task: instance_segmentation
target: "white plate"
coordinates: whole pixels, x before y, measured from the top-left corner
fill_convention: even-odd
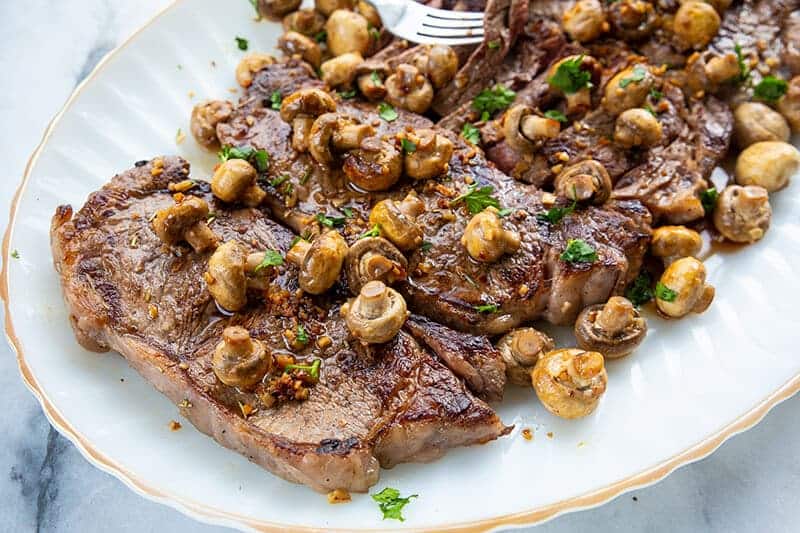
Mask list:
[[[251,49],[271,51],[280,30],[277,24],[255,22],[248,1],[228,2],[223,10],[217,0],[183,0],[175,3],[102,63],[57,117],[32,159],[13,210],[4,250],[7,334],[18,354],[23,377],[42,403],[48,418],[97,466],[116,475],[144,496],[176,507],[201,520],[241,527],[273,530],[281,525],[344,529],[417,528],[485,530],[504,525],[528,524],[567,511],[600,504],[627,490],[659,480],[675,468],[710,453],[729,436],[756,423],[770,407],[800,389],[796,303],[800,292],[796,265],[800,264],[800,182],[773,196],[774,224],[763,241],[735,254],[712,256],[706,263],[718,297],[707,314],[669,323],[651,315],[649,338],[633,357],[608,364],[609,389],[596,413],[580,421],[561,421],[546,413],[530,391],[513,391],[498,409],[505,422],[517,425],[514,434],[487,445],[455,450],[429,465],[402,465],[383,473],[376,490],[389,485],[420,496],[405,510],[406,522],[384,522],[370,497],[356,494],[350,504],[333,506],[307,488],[282,481],[193,429],[188,423],[178,432],[168,430],[169,420],[181,420],[177,410],[115,355],[92,354],[78,347],[69,326],[49,248],[49,220],[58,204],[82,205],[88,193],[137,160],[164,153],[177,153],[192,161],[194,175],[208,176],[214,160],[189,138],[176,146],[176,130],[187,132],[190,108],[205,97],[231,97],[234,67],[242,56],[233,39],[238,35],[250,39]],[[524,427],[534,430],[534,441],[526,441],[519,433]]]

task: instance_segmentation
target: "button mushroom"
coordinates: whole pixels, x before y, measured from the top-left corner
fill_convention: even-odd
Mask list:
[[[739,105],[734,111],[734,130],[737,143],[741,148],[745,148],[756,143],[764,141],[788,141],[791,133],[787,122],[780,113],[762,103],[756,102],[746,102]]]
[[[547,410],[557,416],[567,419],[581,418],[593,412],[606,389],[607,375],[602,354],[595,352],[572,348],[551,351],[540,357],[531,374],[532,383],[538,397]]]
[[[193,136],[200,145],[210,150],[216,150],[219,146],[219,142],[216,131],[217,124],[227,121],[233,113],[233,106],[231,102],[218,100],[204,102],[195,106],[192,111],[190,123],[190,129]]]
[[[664,315],[674,318],[680,318],[691,313],[702,313],[707,309],[713,300],[715,292],[713,286],[706,284],[706,269],[702,262],[692,257],[686,257],[677,260],[668,266],[662,275],[655,291],[655,299],[657,307]]]
[[[736,183],[743,186],[752,185],[763,187],[769,192],[774,192],[787,186],[791,177],[800,169],[800,152],[789,143],[776,141],[765,141],[753,144],[740,153],[736,161],[735,174]]]
[[[721,19],[714,7],[704,1],[687,1],[680,6],[673,19],[673,30],[680,43],[687,48],[693,48],[700,49],[706,47],[719,30]]]
[[[287,55],[291,57],[298,57],[310,64],[315,69],[320,67],[322,55],[319,45],[312,39],[298,32],[290,31],[281,36],[278,40],[277,46]]]
[[[285,31],[292,31],[297,32],[312,38],[319,34],[324,28],[326,20],[324,16],[319,12],[313,9],[300,9],[285,16],[282,21]]]
[[[269,54],[257,53],[254,53],[244,56],[237,66],[236,71],[236,79],[240,86],[244,88],[248,88],[252,84],[255,74],[267,66],[275,63],[275,58]]]
[[[572,55],[555,62],[549,69],[547,78],[551,90],[556,94],[565,96],[566,102],[566,110],[567,114],[572,115],[582,114],[590,109],[592,105],[591,100],[591,87],[597,86],[601,78],[602,71],[602,67],[594,57],[583,55]],[[586,84],[582,85],[576,90],[569,90],[566,92],[560,88],[554,85],[554,81],[557,77],[559,70],[566,64],[572,65],[577,64],[579,70],[589,74],[589,78]],[[571,80],[574,76],[574,68],[569,70],[567,77]]]
[[[701,251],[703,243],[702,238],[699,233],[684,226],[662,226],[653,231],[650,248],[651,254],[662,259],[666,265],[671,263],[680,258],[696,256]]]
[[[709,82],[714,86],[718,86],[734,79],[741,75],[741,69],[737,55],[732,53],[721,55],[712,55],[706,62],[704,68],[705,75]]]
[[[786,93],[778,102],[777,107],[780,112],[787,120],[794,132],[800,133],[800,76],[795,76],[789,83],[788,89]]]
[[[245,328],[238,326],[228,326],[223,331],[222,340],[217,344],[212,359],[212,369],[219,380],[226,385],[244,390],[248,390],[260,382],[263,378],[272,369],[272,356],[268,354],[260,341],[253,339]]]
[[[313,124],[310,131],[308,149],[313,158],[319,163],[326,166],[332,165],[335,160],[333,150],[342,152],[359,148],[366,138],[374,134],[374,128],[366,124],[360,124],[354,119],[346,115],[334,113],[326,113],[317,118]]]
[[[335,87],[348,88],[352,87],[358,67],[363,61],[363,57],[357,53],[346,53],[323,62],[320,68],[321,79],[330,87],[335,88]]]
[[[342,10],[353,9],[356,4],[356,0],[315,0],[315,9],[325,16],[329,16],[336,10]]]
[[[608,30],[609,26],[601,3],[597,0],[578,0],[574,5],[563,13],[562,20],[562,24],[565,32],[574,40],[580,42],[587,42],[595,39]]]
[[[408,252],[417,248],[423,243],[423,233],[421,228],[415,220],[426,210],[424,204],[412,190],[401,202],[390,199],[381,200],[372,208],[369,219],[370,225],[378,225],[381,230],[381,234],[401,250]]]
[[[526,327],[515,329],[503,336],[496,345],[506,365],[506,375],[510,383],[520,386],[531,386],[531,371],[541,356],[555,348],[554,340],[547,335],[533,328]]]
[[[560,123],[556,120],[534,114],[533,109],[525,105],[513,105],[503,116],[503,130],[506,143],[517,152],[531,154],[544,140],[557,137],[560,131]]]
[[[337,110],[336,101],[327,93],[320,89],[302,89],[291,94],[281,101],[280,115],[283,121],[292,125],[293,132],[292,139],[292,147],[297,151],[303,152],[307,151],[312,126],[316,117]]]
[[[406,64],[400,64],[394,73],[386,79],[385,84],[387,90],[386,101],[393,105],[417,113],[424,113],[430,106],[434,96],[432,85],[428,80],[416,67]]]
[[[574,331],[578,346],[584,350],[600,352],[607,358],[613,359],[622,357],[631,353],[639,346],[646,336],[647,330],[646,321],[630,301],[623,297],[613,296],[606,303],[587,307],[579,315],[575,324]]]
[[[412,61],[413,65],[418,68],[420,72],[427,77],[435,89],[439,89],[443,87],[454,78],[458,70],[458,57],[454,50],[449,46],[445,45],[429,45],[424,48],[422,53],[415,56]]]
[[[171,247],[184,239],[196,252],[201,253],[217,246],[217,238],[206,223],[209,211],[208,203],[200,198],[193,196],[182,197],[173,205],[158,211],[152,223],[155,232],[162,242]]]
[[[384,80],[391,72],[384,61],[366,60],[357,67],[356,72],[358,88],[365,97],[372,101],[376,101],[383,100],[387,93]]]
[[[372,27],[380,29],[382,26],[382,21],[378,12],[372,4],[364,0],[358,0],[356,4],[356,11],[364,17]]]
[[[327,35],[328,50],[335,56],[340,56],[344,54],[353,52],[363,55],[368,51],[370,44],[369,24],[364,16],[349,10],[337,9],[329,17],[325,27]]]
[[[662,138],[662,126],[656,117],[650,112],[641,108],[632,108],[621,113],[616,120],[614,135],[614,140],[620,145],[625,148],[640,147],[649,148],[661,142]]]
[[[343,237],[336,230],[330,230],[318,236],[311,243],[301,239],[290,249],[286,256],[287,261],[299,267],[299,273],[298,277],[300,288],[309,294],[318,295],[328,290],[337,280],[342,269],[343,264],[349,248]]]
[[[375,137],[364,140],[360,148],[348,152],[344,157],[343,170],[350,183],[365,191],[383,191],[388,189],[398,181],[402,173],[403,165],[403,158],[400,151],[391,143]]]
[[[413,146],[412,150],[406,152],[404,160],[405,174],[415,179],[429,179],[448,173],[449,163],[454,150],[453,143],[446,137],[430,129],[424,129],[406,135],[406,139]]]
[[[345,264],[345,270],[349,288],[355,294],[359,293],[362,286],[371,281],[377,280],[389,285],[406,278],[407,260],[399,250],[389,241],[380,237],[369,237],[358,240],[348,251]]]
[[[273,18],[281,16],[296,10],[301,5],[301,0],[257,0],[257,10],[260,15],[267,18]]]
[[[607,14],[613,33],[626,41],[637,41],[645,38],[652,34],[658,26],[659,19],[652,2],[641,0],[618,0],[607,5]]]
[[[637,64],[621,71],[611,78],[606,85],[602,102],[603,106],[612,114],[617,115],[628,109],[641,107],[655,83],[655,78],[648,67],[643,64]]]
[[[247,302],[247,288],[262,289],[267,287],[266,279],[271,270],[261,267],[266,252],[258,252],[248,253],[247,249],[240,241],[230,240],[219,246],[209,259],[206,272],[204,276],[209,292],[219,306],[229,312],[236,312],[244,308]]]
[[[387,342],[396,336],[404,323],[408,315],[405,301],[399,293],[388,287],[382,281],[370,281],[361,288],[359,295],[342,306],[341,312],[344,314],[346,323],[353,336],[365,344],[378,344]]]
[[[259,205],[267,195],[256,182],[258,174],[255,168],[248,161],[241,159],[229,159],[219,166],[212,177],[211,188],[214,195],[223,201],[232,203],[239,202],[250,207]]]
[[[719,197],[714,212],[714,225],[721,234],[730,241],[742,243],[750,243],[760,240],[765,234],[770,224],[772,211],[767,190],[759,186],[745,186],[731,185],[726,188]]]
[[[519,232],[504,229],[502,220],[497,209],[493,207],[489,207],[473,216],[467,225],[461,238],[461,243],[466,249],[470,256],[476,261],[489,263],[497,261],[505,254],[514,252],[520,247],[521,239]]]
[[[578,202],[590,202],[596,204],[603,204],[610,196],[612,187],[611,178],[603,165],[595,160],[585,160],[572,165],[568,166],[557,175],[554,182],[556,194]]]

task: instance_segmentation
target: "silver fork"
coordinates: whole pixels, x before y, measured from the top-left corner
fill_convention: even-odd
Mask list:
[[[429,7],[411,0],[368,0],[377,10],[387,30],[398,37],[414,42],[424,44],[440,44],[453,45],[478,43],[483,41],[484,35],[483,23],[484,14],[480,12],[450,11]]]

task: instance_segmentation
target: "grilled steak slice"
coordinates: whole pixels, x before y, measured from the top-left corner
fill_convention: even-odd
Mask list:
[[[389,467],[404,461],[430,461],[450,447],[486,442],[510,431],[484,402],[474,397],[454,374],[409,334],[401,332],[392,342],[367,349],[350,339],[336,303],[299,296],[296,271],[289,264],[276,268],[267,290],[251,297],[251,306],[231,317],[219,312],[202,281],[209,254],[196,254],[187,247],[166,249],[152,230],[149,220],[153,212],[174,202],[166,186],[188,178],[188,164],[180,158],[158,158],[163,163],[142,161],[90,196],[84,207],[74,215],[69,205],[57,209],[51,232],[54,259],[75,333],[82,345],[94,351],[116,350],[173,402],[182,404],[182,412],[197,428],[281,477],[323,491],[339,488],[364,492],[379,479],[379,465]],[[266,406],[264,383],[247,393],[220,383],[209,365],[211,356],[225,326],[242,325],[274,355],[289,354],[284,336],[301,322],[312,337],[328,336],[332,343],[322,350],[313,341],[296,354],[299,361],[323,359],[319,383],[311,388],[309,400]],[[255,209],[239,209],[216,202],[203,182],[188,191],[208,201],[216,217],[209,225],[221,240],[237,239],[253,250],[273,249],[285,254],[293,235]],[[245,405],[256,410],[245,416]]]

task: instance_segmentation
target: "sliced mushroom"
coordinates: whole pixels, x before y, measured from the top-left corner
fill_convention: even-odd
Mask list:
[[[204,102],[195,106],[192,111],[190,123],[190,129],[193,136],[200,145],[210,150],[216,150],[219,146],[219,142],[216,131],[216,126],[221,122],[228,120],[232,114],[233,110],[233,105],[230,101],[215,100]]]
[[[316,117],[336,110],[336,102],[329,94],[322,90],[314,88],[315,89],[301,89],[284,98],[281,104],[280,113],[282,120],[291,124],[293,129],[292,146],[295,150],[302,152],[307,151],[312,126]]]
[[[355,119],[346,115],[334,113],[326,113],[317,118],[314,122],[310,132],[308,149],[313,158],[320,164],[330,166],[335,162],[334,150],[342,152],[359,148],[364,140],[374,134],[374,128],[370,125],[358,123]]]
[[[617,118],[615,126],[614,140],[624,148],[642,147],[647,148],[654,146],[661,142],[663,136],[662,127],[659,121],[654,114],[645,109],[639,108],[632,108],[624,111]]]
[[[406,153],[404,159],[405,174],[415,179],[429,179],[448,173],[449,163],[454,150],[453,143],[446,137],[430,129],[423,129],[405,136],[414,146],[413,151]]]
[[[572,348],[555,350],[547,353],[540,357],[531,374],[532,383],[538,397],[547,410],[557,416],[567,419],[574,419],[584,417],[594,411],[607,386],[607,375],[602,354],[595,352]]]
[[[225,202],[239,202],[251,207],[259,205],[267,195],[257,183],[258,172],[247,160],[237,159],[229,159],[220,165],[215,172],[212,179],[211,188],[214,195]]]
[[[371,281],[377,280],[389,285],[406,278],[408,262],[400,251],[389,241],[379,236],[359,239],[348,251],[345,265],[345,269],[349,288],[354,294],[358,294],[362,286]]]
[[[667,267],[660,279],[660,283],[656,290],[655,300],[658,308],[664,315],[674,318],[680,318],[690,313],[702,313],[708,308],[714,297],[715,291],[713,286],[706,284],[706,270],[702,262],[692,257],[686,257],[677,260]]]
[[[194,196],[183,197],[173,205],[158,211],[152,223],[154,231],[165,244],[172,246],[185,239],[196,252],[201,253],[217,246],[217,236],[211,231],[206,222],[209,211],[207,201]]]
[[[501,354],[506,366],[506,375],[510,383],[520,386],[531,386],[531,371],[541,356],[555,348],[554,340],[544,333],[532,328],[519,328],[513,330],[502,337],[495,346]]]
[[[343,54],[323,62],[320,68],[321,78],[324,83],[333,88],[338,87],[349,88],[353,85],[358,67],[363,61],[362,55],[355,52]]]
[[[278,47],[286,54],[291,57],[299,57],[308,63],[315,69],[320,67],[322,55],[319,45],[312,39],[298,32],[290,31],[281,36],[278,40]]]
[[[489,263],[497,261],[505,254],[517,251],[521,243],[521,238],[518,232],[504,228],[502,220],[497,209],[493,207],[488,207],[481,212],[473,216],[467,225],[461,239],[461,243],[466,249],[470,256],[477,261]]]
[[[249,333],[245,328],[238,326],[229,326],[224,329],[222,339],[216,346],[212,360],[212,369],[219,380],[226,385],[247,391],[262,380],[265,375],[270,372],[273,363],[271,355],[267,353],[262,343],[256,339],[252,339]]]
[[[703,243],[702,238],[699,233],[684,226],[662,226],[653,231],[650,248],[651,254],[663,260],[667,266],[676,260],[685,257],[692,257],[697,255],[701,251]]]
[[[236,77],[237,81],[242,88],[247,88],[252,84],[255,74],[267,66],[272,64],[276,61],[274,57],[268,54],[258,53],[253,53],[245,56],[239,63],[236,69]]]
[[[286,256],[287,261],[299,267],[300,271],[298,277],[300,288],[310,294],[318,295],[328,290],[338,280],[348,249],[347,244],[343,237],[334,229],[317,236],[312,243],[301,239],[290,249]]]
[[[545,139],[555,138],[560,133],[560,123],[556,120],[551,119],[534,114],[533,109],[525,105],[514,105],[504,114],[503,123],[503,130],[506,143],[518,152],[531,154]]]
[[[629,354],[635,350],[645,338],[647,331],[646,321],[641,314],[630,301],[623,297],[613,296],[606,303],[587,307],[579,315],[574,327],[574,333],[579,347],[585,350],[599,352],[609,359],[619,358]]]
[[[412,190],[401,203],[391,199],[381,200],[372,208],[369,219],[370,224],[380,226],[381,234],[401,250],[408,252],[417,248],[423,243],[423,232],[416,220],[425,210],[424,204]]]
[[[348,179],[352,184],[365,191],[380,191],[387,190],[397,182],[402,174],[403,164],[403,158],[399,150],[391,143],[383,141],[376,137],[372,137],[362,142],[361,147],[350,151],[344,157],[343,170]]]
[[[386,101],[393,105],[417,113],[424,113],[430,106],[433,100],[433,87],[426,77],[416,67],[406,64],[400,64],[394,73],[386,79],[385,84],[387,90]]]
[[[584,160],[562,170],[555,179],[555,191],[557,195],[579,202],[590,202],[597,205],[605,203],[610,196],[612,187],[611,178],[603,165],[595,160]]]
[[[378,344],[387,342],[396,336],[404,323],[408,315],[405,301],[399,293],[388,287],[382,281],[371,281],[362,286],[358,296],[348,301],[341,309],[348,327],[353,336],[365,344]]]
[[[729,185],[720,195],[714,211],[713,219],[716,229],[727,239],[733,242],[744,243],[751,243],[762,239],[770,225],[772,211],[767,190],[759,186],[749,186]]]

